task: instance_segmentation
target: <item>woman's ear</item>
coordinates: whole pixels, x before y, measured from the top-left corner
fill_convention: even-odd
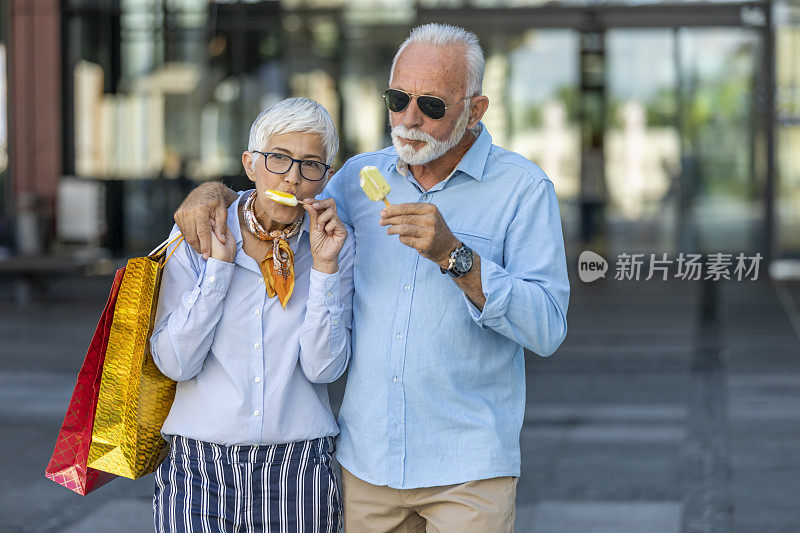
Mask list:
[[[332,178],[336,171],[336,169],[332,168],[330,168],[326,174],[325,178],[323,181],[323,185],[321,189],[322,190],[329,182],[331,178]]]
[[[254,161],[254,154],[248,151],[244,151],[242,155],[242,164],[244,169],[247,176],[251,181],[255,182]]]

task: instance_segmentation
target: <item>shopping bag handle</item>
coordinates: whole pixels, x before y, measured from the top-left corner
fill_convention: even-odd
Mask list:
[[[174,242],[178,241],[178,246],[182,240],[183,242],[184,236],[180,233],[173,238],[168,238],[160,244],[148,254],[148,257],[153,257],[151,256],[157,255],[167,248]],[[164,262],[165,263],[178,248],[177,245],[167,257]]]

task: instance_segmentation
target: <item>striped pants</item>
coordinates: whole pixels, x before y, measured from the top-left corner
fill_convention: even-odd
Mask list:
[[[236,533],[240,532],[311,533],[337,533],[341,520],[341,501],[336,478],[330,463],[335,441],[329,437],[294,443],[264,446],[224,446],[172,435],[170,453],[156,471],[153,503],[155,532],[160,533],[193,532]]]

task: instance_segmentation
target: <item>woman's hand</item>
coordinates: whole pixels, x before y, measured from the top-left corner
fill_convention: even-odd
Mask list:
[[[311,249],[313,260],[313,268],[320,272],[331,274],[338,271],[338,256],[346,240],[348,233],[344,225],[337,215],[335,201],[331,199],[320,201],[310,198],[303,201],[302,205],[309,214],[310,218],[309,228]]]
[[[211,230],[210,234],[211,238],[211,252],[210,257],[230,263],[234,261],[237,249],[236,241],[227,225],[225,226],[224,230],[220,230],[220,228],[212,222]],[[217,231],[224,231],[225,243],[223,244],[217,236]]]

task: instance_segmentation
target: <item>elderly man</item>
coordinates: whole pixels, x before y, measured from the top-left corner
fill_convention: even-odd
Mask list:
[[[553,353],[565,337],[569,289],[559,211],[553,185],[541,169],[520,155],[495,146],[481,120],[490,102],[480,93],[485,60],[476,36],[464,29],[430,23],[414,29],[395,55],[385,102],[389,111],[393,147],[351,157],[331,180],[316,207],[332,205],[355,236],[353,354],[339,419],[338,459],[342,467],[346,531],[351,533],[369,531],[443,531],[495,532],[513,530],[517,478],[521,471],[519,438],[525,407],[524,346],[543,357]],[[206,254],[210,248],[210,218],[218,221],[235,194],[218,184],[207,184],[192,193],[175,217],[188,242]],[[376,166],[390,183],[389,207],[369,200],[359,188],[359,170],[366,165]]]

